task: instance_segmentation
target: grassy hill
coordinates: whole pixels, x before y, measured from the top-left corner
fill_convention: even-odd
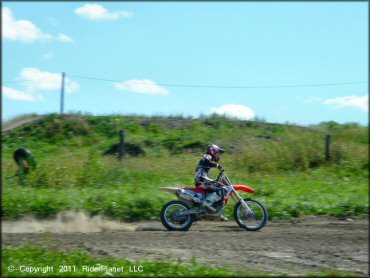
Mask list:
[[[131,116],[49,115],[3,133],[2,139],[3,217],[8,220],[30,214],[40,217],[51,217],[64,210],[82,210],[123,220],[158,219],[161,206],[175,197],[157,190],[162,186],[192,186],[195,167],[209,142],[223,146],[227,151],[220,162],[224,165],[227,173],[234,183],[249,185],[257,190],[256,197],[267,206],[270,219],[283,219],[304,215],[327,214],[342,216],[368,214],[368,128],[353,123],[343,124],[328,122],[315,126],[303,127],[254,121],[240,121],[214,116],[197,119],[178,117],[153,117]],[[29,148],[37,159],[38,169],[32,173],[20,184],[15,174],[16,166],[12,158],[13,150],[22,146]],[[126,155],[121,163],[117,158],[118,133],[120,129],[125,130]],[[326,162],[324,152],[326,134],[332,135],[331,160]],[[231,206],[226,212],[231,216]],[[216,169],[211,174],[216,176]]]

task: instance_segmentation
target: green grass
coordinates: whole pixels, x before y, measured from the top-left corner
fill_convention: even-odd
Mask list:
[[[70,251],[62,251],[50,248],[28,245],[20,247],[5,246],[2,250],[2,277],[42,277],[46,276],[79,277],[132,276],[141,277],[267,277],[269,273],[262,271],[252,271],[246,269],[242,271],[221,267],[214,267],[209,265],[201,264],[194,258],[189,262],[174,261],[173,259],[152,261],[148,260],[140,260],[134,261],[126,259],[119,259],[111,257],[95,258],[91,257],[88,253],[80,250]],[[350,273],[342,271],[328,269],[324,269],[319,271],[311,272],[306,277],[357,277]],[[282,276],[288,277],[291,276],[288,272]],[[33,273],[29,272],[33,266]]]
[[[168,201],[175,199],[175,196],[158,190],[160,186],[191,186],[191,173],[186,173],[188,169],[182,169],[177,172],[169,165],[156,164],[156,167],[164,166],[162,170],[152,169],[142,173],[135,168],[136,159],[127,158],[123,167],[117,162],[111,161],[102,167],[106,174],[95,172],[86,174],[89,184],[80,183],[80,176],[69,176],[69,183],[65,181],[64,174],[57,177],[45,171],[41,181],[39,175],[30,176],[25,185],[16,185],[3,187],[3,219],[10,219],[18,218],[30,214],[42,218],[54,216],[59,212],[67,210],[86,211],[92,215],[102,214],[112,218],[128,221],[133,221],[149,219],[159,219],[160,208]],[[335,216],[350,216],[368,214],[368,190],[365,178],[356,176],[348,177],[341,177],[325,169],[317,169],[310,172],[273,175],[264,174],[260,175],[255,174],[251,175],[230,171],[230,178],[237,184],[246,184],[257,190],[257,194],[253,196],[246,193],[240,193],[246,197],[253,197],[263,202],[267,207],[270,220],[287,219],[304,215],[318,215],[327,214]],[[226,211],[227,216],[232,216],[232,201]],[[48,185],[55,182],[54,186]],[[185,157],[182,161],[186,161]]]
[[[2,277],[17,277],[21,276],[30,277],[35,276],[39,277],[48,276],[60,276],[64,277],[69,276],[82,277],[89,276],[95,277],[118,276],[124,276],[157,277],[161,276],[168,277],[179,277],[183,276],[188,277],[198,277],[202,276],[215,277],[245,277],[266,276],[265,272],[242,272],[219,267],[214,267],[198,263],[194,257],[190,263],[184,263],[177,261],[169,261],[161,260],[153,261],[143,260],[133,261],[126,259],[121,260],[116,258],[108,257],[97,259],[92,257],[86,252],[77,250],[72,252],[58,251],[48,248],[41,248],[29,245],[21,247],[7,247],[3,248],[2,260]],[[20,266],[32,266],[38,269],[39,273],[28,273]],[[7,270],[12,266],[16,269],[11,272]],[[71,266],[65,268],[60,266]]]
[[[64,117],[49,115],[36,124],[29,124],[5,133],[2,139],[2,189],[3,219],[16,219],[29,214],[42,218],[54,217],[60,212],[68,210],[87,211],[92,215],[102,214],[111,218],[127,221],[158,219],[161,207],[176,196],[157,190],[163,186],[193,186],[194,169],[204,151],[204,146],[211,141],[228,149],[221,160],[231,181],[237,184],[247,184],[258,192],[254,197],[266,204],[270,220],[287,219],[304,215],[329,215],[344,217],[368,214],[368,129],[352,123],[341,125],[331,122],[307,128],[290,125],[281,125],[258,122],[243,122],[216,116],[199,119],[176,117],[169,118],[129,116],[125,117],[117,115],[102,117],[68,115]],[[39,168],[20,183],[15,175],[16,167],[12,159],[12,152],[21,145],[28,148],[35,154]],[[103,152],[118,142],[118,129],[124,129],[126,142],[144,152],[141,156],[127,155],[121,164],[115,156],[102,156]],[[332,135],[331,161],[324,161],[324,142],[326,133]],[[226,215],[232,216],[232,206],[227,206]],[[211,174],[216,176],[216,169]]]

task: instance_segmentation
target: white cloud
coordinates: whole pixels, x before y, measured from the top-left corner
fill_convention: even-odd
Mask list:
[[[41,40],[50,39],[51,35],[43,33],[35,24],[30,21],[26,20],[17,20],[13,18],[12,11],[8,8],[2,8],[2,15],[3,21],[2,28],[3,38],[11,40],[19,40],[23,42],[32,42],[36,40]]]
[[[246,106],[242,105],[230,104],[226,104],[216,108],[218,107],[212,107],[211,109],[211,113],[219,114],[220,115],[224,115],[228,117],[241,119],[242,120],[248,120],[252,119],[255,115],[254,111],[250,108]]]
[[[74,12],[78,15],[85,18],[98,21],[101,20],[116,20],[122,17],[130,17],[134,14],[133,13],[125,11],[109,11],[104,7],[98,4],[85,4],[84,6],[77,8]]]
[[[43,60],[49,60],[54,58],[55,56],[53,52],[48,52],[44,54],[43,54],[41,58]]]
[[[35,101],[35,97],[30,93],[25,92],[14,89],[9,87],[3,86],[2,88],[2,92],[5,98],[11,99],[19,101]]]
[[[168,95],[169,93],[166,89],[158,85],[154,82],[150,80],[130,80],[119,83],[115,83],[115,87],[119,90],[126,90],[134,92],[146,94],[161,95]]]
[[[56,38],[62,42],[70,43],[74,43],[74,40],[70,37],[67,35],[61,33],[60,32]]]
[[[3,86],[2,88],[4,96],[7,98],[20,101],[35,101],[44,99],[42,93],[50,91],[56,91],[59,93],[61,86],[61,73],[54,73],[46,71],[41,70],[36,68],[24,68],[16,79],[17,80],[25,80],[19,84],[24,88],[21,90]],[[71,93],[75,92],[80,88],[78,83],[67,78],[65,78],[65,93]]]
[[[66,93],[73,93],[77,92],[79,88],[79,84],[77,82],[73,81],[69,80],[71,79],[66,78],[65,81],[65,87]]]
[[[337,108],[350,107],[356,107],[362,110],[367,112],[368,110],[368,104],[369,98],[368,100],[368,95],[363,95],[365,96],[358,96],[360,97],[354,96],[347,96],[329,99],[328,99],[322,102],[327,105],[331,105]]]
[[[30,80],[30,82],[26,82],[22,83],[26,87],[26,91],[33,92],[39,90],[44,91],[59,90],[61,86],[61,73],[52,73],[47,71],[43,71],[37,68],[24,68],[21,72],[19,77],[16,79],[21,80]],[[65,80],[65,89],[67,93],[71,93],[76,92],[79,88],[78,83],[67,78]]]
[[[57,36],[52,36],[51,34],[45,33],[32,22],[28,20],[22,19],[15,19],[10,8],[4,7],[2,10],[2,38],[5,40],[19,41],[27,43],[38,41],[43,41],[58,40],[64,42],[72,42],[73,40],[69,37],[67,35],[61,34]]]

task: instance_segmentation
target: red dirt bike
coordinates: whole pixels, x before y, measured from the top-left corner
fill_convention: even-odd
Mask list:
[[[169,202],[163,206],[161,213],[161,219],[162,223],[168,230],[175,231],[187,231],[192,225],[195,219],[214,217],[219,217],[223,214],[225,207],[228,203],[230,196],[236,203],[234,210],[234,218],[238,225],[242,228],[249,231],[256,231],[262,228],[266,224],[267,218],[267,211],[263,204],[254,199],[248,198],[243,199],[238,193],[239,190],[254,194],[256,190],[244,185],[233,185],[222,169],[216,179],[221,184],[223,189],[223,197],[212,205],[216,210],[216,212],[211,213],[200,204],[208,192],[202,188],[192,188],[184,187],[180,188],[172,187],[161,187],[160,190],[175,194],[179,200]]]

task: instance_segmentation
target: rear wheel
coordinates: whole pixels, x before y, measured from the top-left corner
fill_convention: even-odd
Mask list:
[[[161,221],[162,223],[168,230],[173,231],[187,231],[191,226],[194,220],[194,216],[192,215],[177,215],[182,211],[191,209],[186,204],[180,201],[170,201],[170,202],[163,206],[161,213]]]
[[[239,226],[249,231],[256,231],[262,228],[266,224],[267,220],[267,211],[265,207],[258,201],[254,199],[247,198],[243,199],[250,209],[250,211],[242,205],[241,200],[237,203],[234,209],[234,217]]]

